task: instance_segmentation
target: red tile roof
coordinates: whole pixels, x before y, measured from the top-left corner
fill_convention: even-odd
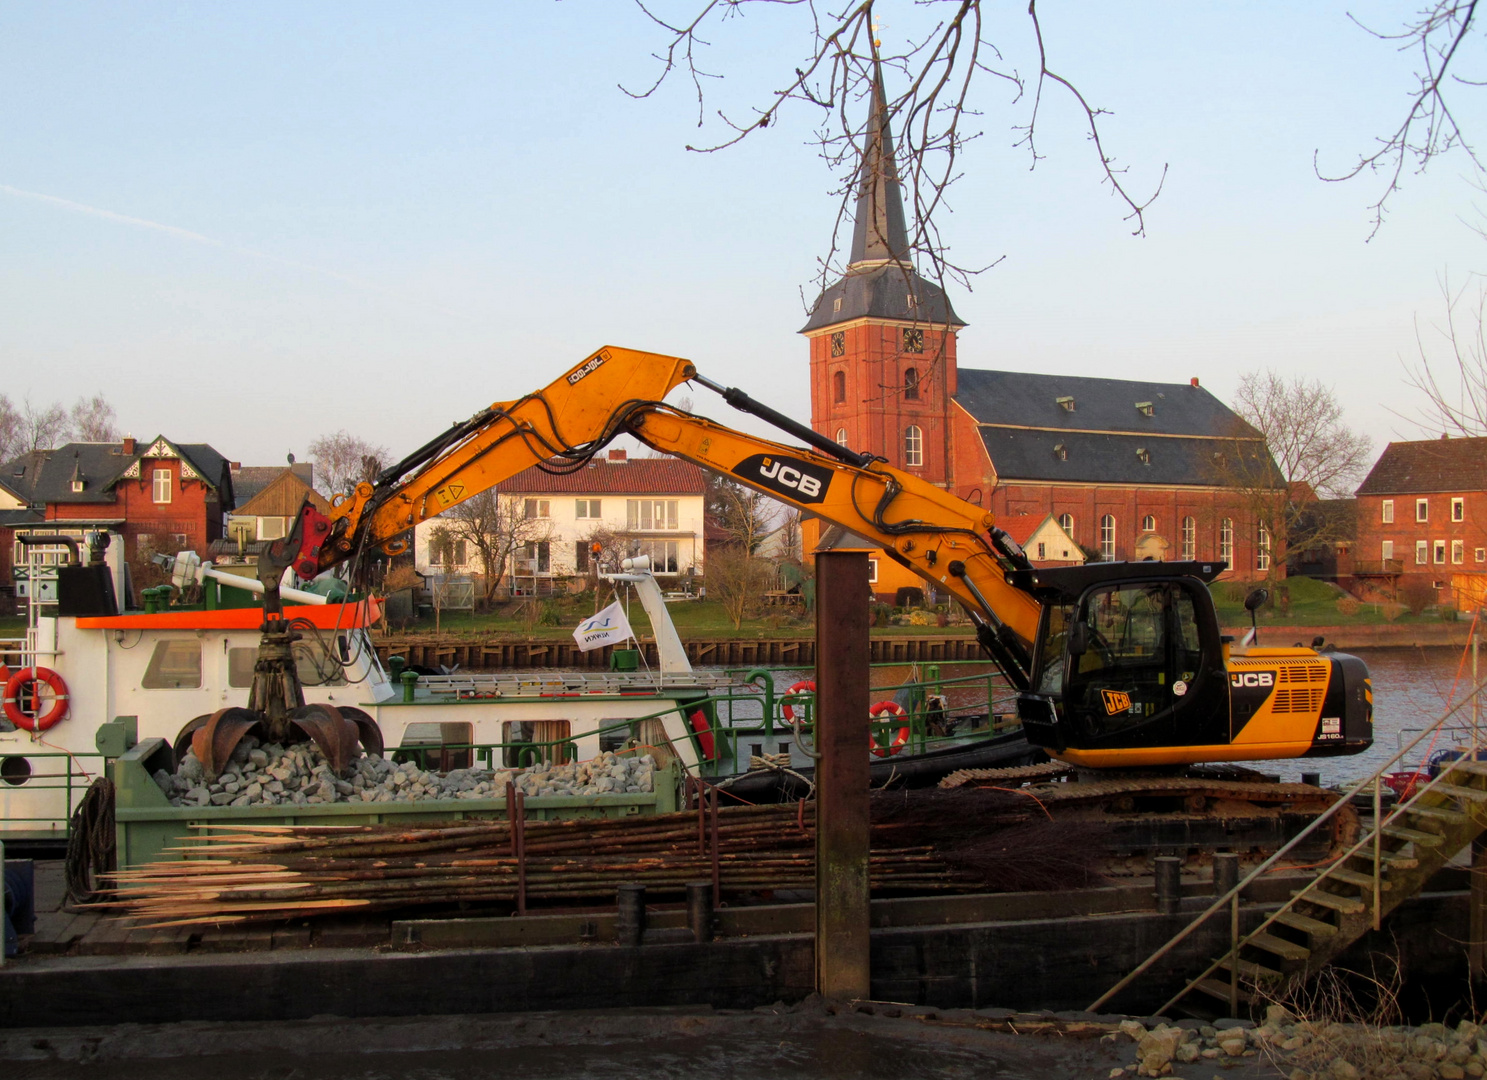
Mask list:
[[[1478,491],[1487,489],[1487,437],[1440,439],[1389,443],[1357,491],[1358,495],[1405,494],[1456,491]]]
[[[597,459],[576,471],[564,474],[550,474],[537,467],[526,469],[498,486],[500,494],[639,494],[704,495],[706,490],[705,471],[700,467],[676,458],[632,458],[621,463]]]

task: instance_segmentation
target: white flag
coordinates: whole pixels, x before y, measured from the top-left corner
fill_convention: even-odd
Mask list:
[[[573,635],[581,651],[586,652],[609,644],[622,642],[632,636],[632,631],[620,602],[616,601],[580,624]]]

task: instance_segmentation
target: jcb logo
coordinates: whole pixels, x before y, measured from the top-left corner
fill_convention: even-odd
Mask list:
[[[602,365],[609,359],[608,351],[601,351],[574,370],[566,377],[570,385],[575,385]]]
[[[1101,690],[1103,703],[1108,715],[1114,715],[1131,710],[1132,702],[1129,693],[1111,690]]]
[[[1231,685],[1237,688],[1248,687],[1263,687],[1268,688],[1274,686],[1274,677],[1272,672],[1237,672],[1231,674]]]
[[[816,503],[822,501],[831,479],[831,470],[803,460],[775,455],[753,455],[740,462],[733,470],[739,478],[779,494],[796,503]]]

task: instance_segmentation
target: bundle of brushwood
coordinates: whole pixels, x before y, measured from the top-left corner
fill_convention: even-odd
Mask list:
[[[104,905],[151,927],[300,918],[320,914],[377,912],[421,907],[513,902],[523,889],[525,904],[582,903],[612,898],[621,883],[644,883],[652,896],[681,896],[687,883],[715,877],[724,896],[814,887],[814,803],[723,808],[702,828],[698,811],[621,819],[527,820],[521,830],[519,857],[506,821],[465,821],[415,828],[392,826],[213,826],[194,843],[171,850],[180,857],[113,874],[119,891]],[[875,796],[869,873],[873,892],[894,895],[1023,887],[1014,866],[1020,860],[1044,868],[1058,860],[1058,846],[1015,850],[991,839],[1000,831],[1025,829],[1028,816],[1020,800],[1002,793],[967,789],[949,792],[880,793]]]

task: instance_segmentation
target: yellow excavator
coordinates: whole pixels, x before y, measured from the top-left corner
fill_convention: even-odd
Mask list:
[[[616,436],[628,434],[659,451],[685,459],[866,538],[896,560],[957,599],[973,619],[981,645],[1017,691],[1019,716],[1028,740],[1071,767],[1105,770],[1356,754],[1372,745],[1372,701],[1368,670],[1357,657],[1302,648],[1255,648],[1231,656],[1207,586],[1226,566],[1217,562],[1103,562],[1057,569],[1035,568],[989,512],[869,454],[852,451],[742,393],[707,379],[686,359],[606,346],[539,391],[484,409],[333,502],[328,516],[306,503],[292,531],[261,562],[268,621],[250,708],[283,716],[304,714],[304,728],[337,761],[368,736],[358,716],[338,726],[325,705],[309,716],[298,691],[277,607],[277,576],[289,565],[304,579],[375,553],[401,554],[410,529],[533,465],[557,475],[581,468]],[[663,402],[669,391],[689,380],[718,393],[729,405],[769,422],[806,446],[788,446],[730,428]],[[239,708],[207,721],[192,741],[205,765],[225,759],[254,718]]]

